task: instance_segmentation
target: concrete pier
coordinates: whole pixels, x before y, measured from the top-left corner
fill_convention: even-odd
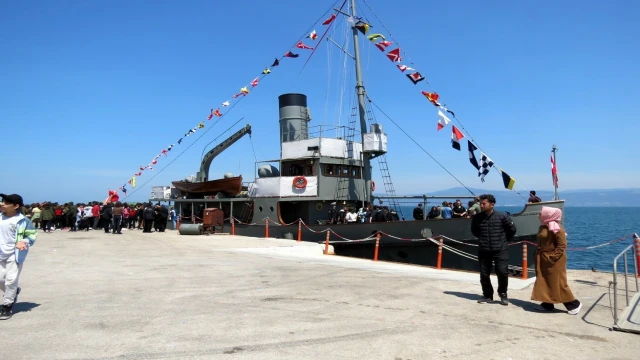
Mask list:
[[[480,291],[479,274],[436,270],[431,268],[322,255],[323,245],[287,240],[246,238],[226,235],[200,236],[180,236],[175,232],[143,234],[139,231],[125,231],[123,235],[105,234],[101,231],[77,232],[56,231],[52,234],[41,233],[24,266],[20,284],[22,291],[12,319],[0,323],[4,335],[0,343],[1,359],[382,359],[397,360],[441,358],[462,359],[637,359],[639,335],[609,331],[613,323],[608,295],[610,275],[588,271],[569,271],[570,287],[585,305],[578,316],[567,315],[561,305],[555,313],[538,313],[530,299],[532,281],[510,280],[510,306],[476,303]]]

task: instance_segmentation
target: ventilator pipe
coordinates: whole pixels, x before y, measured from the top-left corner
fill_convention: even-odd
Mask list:
[[[381,236],[379,232],[377,232],[376,235],[376,239],[374,252],[374,256],[373,261],[378,261],[379,249],[380,240]]]
[[[522,279],[527,281],[528,277],[528,263],[527,248],[527,244],[523,242],[522,251]]]
[[[330,230],[327,230],[327,233],[325,243],[324,255],[329,255],[329,246],[330,234]]]
[[[443,247],[443,240],[444,239],[440,238],[438,250],[437,263],[437,269],[442,269],[442,265]]]
[[[639,279],[640,277],[640,270],[638,270],[638,267],[640,267],[640,238],[635,232],[633,235],[635,245],[636,263],[636,272]]]
[[[265,238],[269,238],[269,220],[267,217],[265,220]]]
[[[298,231],[297,242],[301,242],[302,238],[302,221],[300,218],[298,221]]]

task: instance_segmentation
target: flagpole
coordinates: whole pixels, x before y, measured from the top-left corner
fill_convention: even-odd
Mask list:
[[[553,175],[554,193],[554,200],[559,200],[558,191],[557,170],[557,161],[556,154],[558,150],[558,149],[555,144],[554,144],[552,148],[553,164],[555,171]]]
[[[365,92],[362,77],[358,32],[357,28],[353,27],[354,50],[356,85],[358,100],[359,115],[362,145],[364,142],[365,133],[367,133],[367,129],[365,103]],[[371,166],[369,157],[363,151],[362,158],[364,167],[363,178],[365,181],[365,201],[371,203],[372,199],[371,198],[372,192],[371,185],[372,181],[371,174]],[[354,19],[356,16],[356,0],[351,0],[351,15]]]

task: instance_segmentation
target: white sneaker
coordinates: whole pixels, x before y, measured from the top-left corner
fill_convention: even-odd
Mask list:
[[[572,310],[568,311],[568,314],[571,315],[577,315],[580,311],[583,305],[582,304],[581,302],[578,307]]]

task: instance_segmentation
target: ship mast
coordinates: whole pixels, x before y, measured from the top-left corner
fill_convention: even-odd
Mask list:
[[[358,30],[353,26],[354,51],[356,82],[356,88],[358,99],[358,105],[361,136],[361,142],[364,147],[364,137],[367,132],[366,114],[365,105],[365,92],[362,79],[362,75],[358,34]],[[365,197],[364,201],[371,203],[371,184],[372,180],[371,173],[371,165],[369,157],[366,153],[362,152],[362,158],[364,167],[363,172],[363,178],[365,181]],[[351,0],[351,15],[354,19],[356,16],[356,0]]]

